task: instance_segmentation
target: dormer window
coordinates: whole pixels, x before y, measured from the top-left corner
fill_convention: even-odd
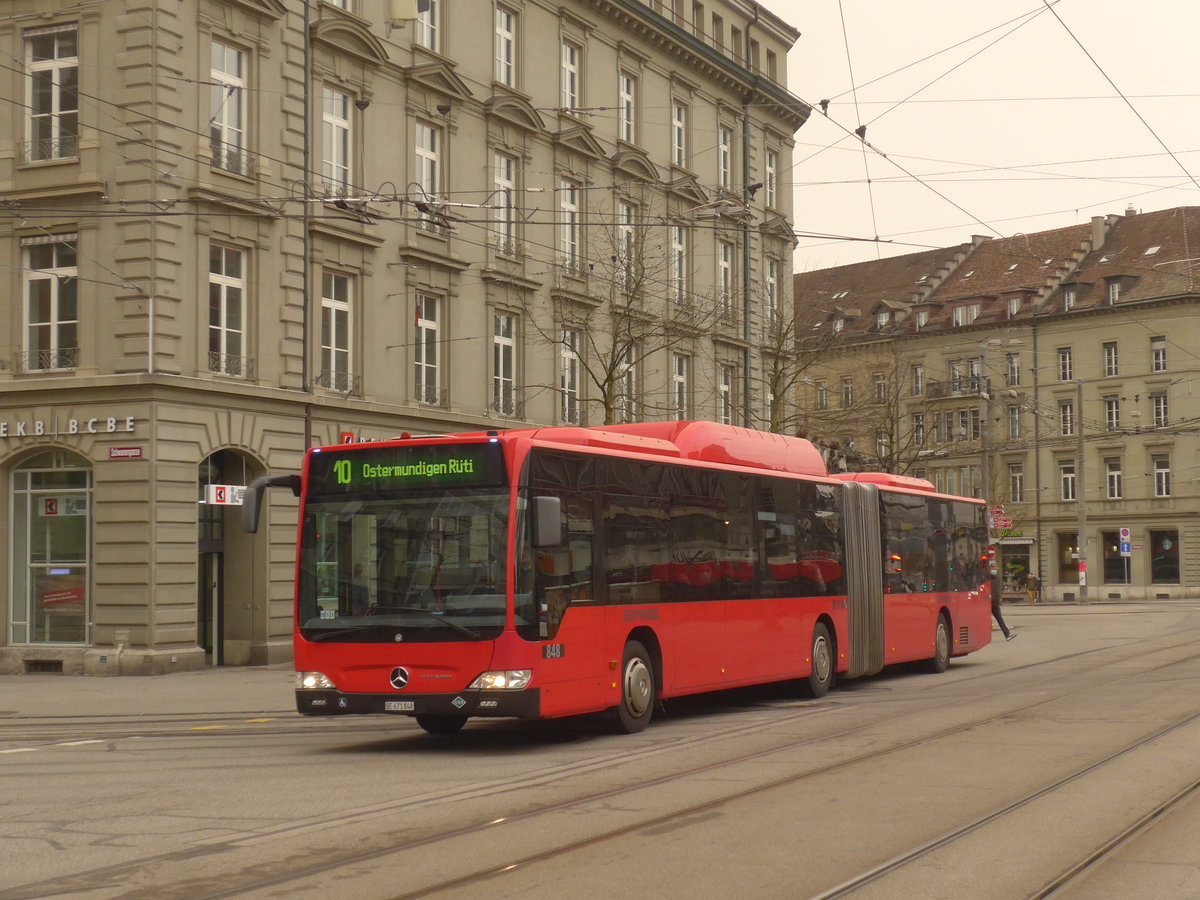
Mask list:
[[[1106,284],[1106,299],[1109,305],[1114,304],[1120,300],[1122,287],[1121,278],[1114,278],[1108,280]]]
[[[834,333],[838,333],[842,331],[844,327],[844,319],[838,318],[833,320],[831,324],[831,328]]]
[[[891,324],[893,315],[892,311],[880,311],[876,313],[876,324],[878,328],[882,329]]]
[[[1063,286],[1062,292],[1063,312],[1069,311],[1075,306],[1076,300],[1076,289],[1074,285]]]
[[[1022,303],[1022,297],[1010,297],[1007,301],[1007,313],[1009,318],[1015,317],[1020,311]]]
[[[980,304],[965,304],[967,305],[958,306],[953,309],[952,316],[953,326],[959,327],[971,324],[978,317],[980,310]]]
[[[929,315],[929,310],[917,310],[915,313],[915,325],[918,330],[924,327],[928,323]]]

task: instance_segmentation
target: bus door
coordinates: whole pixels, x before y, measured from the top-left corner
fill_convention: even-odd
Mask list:
[[[849,669],[846,676],[853,677],[877,673],[884,666],[884,612],[882,542],[880,530],[880,504],[878,487],[869,483],[847,482],[843,486],[843,512],[845,532],[849,638]]]

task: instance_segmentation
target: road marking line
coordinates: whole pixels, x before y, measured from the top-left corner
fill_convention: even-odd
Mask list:
[[[245,722],[250,723],[266,723],[275,721],[278,719],[271,717],[273,718],[257,718],[244,720]]]
[[[215,730],[228,728],[230,726],[224,725],[212,725],[208,726],[200,726],[194,727],[189,730]]]
[[[22,753],[25,752],[33,752],[39,748],[13,748],[15,749],[0,750],[0,754]]]
[[[68,742],[62,742],[55,745],[56,746],[75,746],[104,743],[104,741],[99,739],[90,739],[86,740],[80,740]]]

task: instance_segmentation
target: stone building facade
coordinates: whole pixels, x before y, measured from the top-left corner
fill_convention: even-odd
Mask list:
[[[0,25],[8,128],[0,130],[0,250],[6,261],[0,305],[0,518],[9,537],[0,545],[0,672],[162,673],[214,664],[262,664],[289,657],[295,502],[272,496],[266,527],[251,539],[236,529],[237,488],[263,473],[296,471],[306,446],[399,434],[629,419],[695,417],[761,425],[765,410],[764,358],[791,299],[792,202],[783,182],[808,108],[786,90],[784,58],[799,32],[750,0],[679,4],[609,0],[450,2],[446,0],[205,0],[71,3],[16,0]]]

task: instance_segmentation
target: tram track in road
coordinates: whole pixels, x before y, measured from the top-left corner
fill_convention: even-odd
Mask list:
[[[333,829],[385,818],[396,822],[400,813],[428,806],[559,782],[568,777],[712,743],[725,742],[790,724],[837,707],[808,705],[785,716],[763,714],[757,721],[631,752],[621,747],[612,753],[543,770],[524,779],[472,784],[343,812],[210,839],[182,850],[30,885],[12,892],[0,892],[0,898],[19,898],[92,889],[116,874],[131,881],[164,878],[147,897],[230,897],[301,884],[315,878],[343,873],[399,855],[477,839],[502,827],[536,826],[540,818],[609,804],[616,799],[702,777],[716,784],[720,772],[735,772],[746,764],[812,746],[863,737],[863,733],[895,725],[915,713],[907,711],[875,721],[769,747],[554,803],[537,805],[525,810],[416,837],[382,834],[376,846],[314,859],[311,854],[290,858],[274,866],[245,867],[224,877],[234,888],[217,893],[207,893],[209,882],[177,880],[189,862],[204,858],[211,865],[213,857],[308,833],[328,834]],[[513,868],[524,868],[650,828],[673,825],[731,803],[927,745],[1088,692],[1111,690],[1115,685],[1200,658],[1200,652],[1146,666],[1084,686],[979,715],[907,740],[892,740],[872,750],[845,755],[834,762],[797,771],[664,812],[522,856],[475,868],[395,896],[416,897],[484,881]],[[1104,666],[1122,666],[1146,656],[1142,652],[1121,653]],[[1193,646],[1191,640],[1161,644],[1157,656]],[[973,701],[954,700],[944,705],[946,709]]]

